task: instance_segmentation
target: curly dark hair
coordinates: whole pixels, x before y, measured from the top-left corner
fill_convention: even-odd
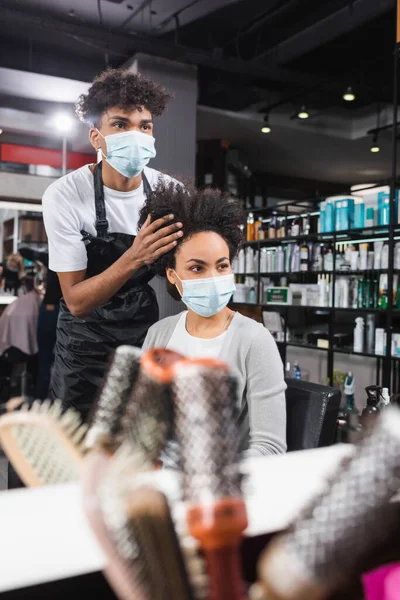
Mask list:
[[[228,246],[231,260],[236,256],[244,240],[243,226],[245,219],[243,209],[237,201],[232,199],[219,190],[211,189],[198,190],[188,185],[178,185],[173,182],[167,183],[161,180],[157,187],[147,200],[141,211],[138,226],[140,228],[150,213],[152,221],[173,213],[176,221],[183,224],[184,237],[178,243],[174,249],[160,257],[152,266],[155,274],[166,277],[166,268],[175,268],[175,255],[180,245],[197,233],[211,231],[217,233],[224,239]]]
[[[165,88],[140,74],[135,74],[123,69],[109,69],[96,77],[87,93],[80,96],[75,106],[75,113],[81,121],[86,122],[93,126],[98,123],[103,113],[113,107],[118,107],[127,111],[140,110],[144,107],[154,116],[160,116],[165,110],[168,100],[172,98]]]

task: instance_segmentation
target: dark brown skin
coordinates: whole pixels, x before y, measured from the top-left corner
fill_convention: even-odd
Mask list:
[[[110,267],[102,273],[98,275],[85,280],[86,270],[58,273],[64,299],[71,313],[78,318],[83,318],[115,295],[118,291],[142,266],[152,264],[158,257],[172,249],[177,244],[176,240],[183,235],[181,222],[169,224],[173,219],[173,215],[169,215],[152,223],[148,218],[135,239],[131,247]],[[110,109],[102,115],[98,129],[102,135],[94,127],[90,131],[90,140],[92,145],[96,150],[100,147],[106,156],[106,147],[105,136],[124,131],[140,131],[149,135],[153,136],[153,124],[151,114],[143,107],[142,111],[126,112],[116,107]],[[119,173],[103,160],[102,170],[103,180],[105,186],[118,191],[127,192],[135,190],[141,185],[142,179],[141,174],[133,178],[127,178]],[[95,170],[93,164],[91,171]]]

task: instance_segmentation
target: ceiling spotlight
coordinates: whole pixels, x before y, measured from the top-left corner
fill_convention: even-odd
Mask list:
[[[65,134],[69,133],[74,129],[75,125],[75,120],[67,113],[56,113],[52,119],[52,123],[56,129],[60,132]]]
[[[376,134],[373,139],[372,145],[370,149],[370,150],[372,153],[376,153],[380,151],[380,148],[378,144],[378,137]]]
[[[267,134],[271,132],[271,128],[269,122],[269,116],[267,113],[264,118],[264,124],[261,130],[262,133]]]
[[[343,95],[343,99],[348,102],[351,102],[355,100],[355,95],[353,91],[351,86],[349,86],[346,91]]]
[[[299,119],[305,119],[309,118],[309,114],[305,106],[303,105],[299,111],[297,115]]]

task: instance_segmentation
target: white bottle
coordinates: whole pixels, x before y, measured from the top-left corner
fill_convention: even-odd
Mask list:
[[[284,272],[284,265],[285,259],[284,252],[282,248],[277,248],[276,253],[276,271],[281,273]]]
[[[361,317],[357,317],[355,320],[354,338],[353,347],[354,352],[362,353],[364,350],[364,319]]]
[[[323,276],[318,277],[319,295],[319,306],[321,307],[325,307],[327,306],[326,301],[327,303],[327,281],[324,274]]]
[[[245,273],[245,251],[243,248],[239,251],[238,260],[238,268],[237,272],[238,274],[242,274]]]
[[[388,269],[389,249],[388,244],[384,244],[382,249],[381,260],[380,268],[383,269]]]
[[[379,408],[382,409],[387,408],[390,404],[390,397],[388,388],[383,388],[382,390],[381,399],[379,404]]]
[[[248,275],[253,273],[254,261],[254,255],[253,251],[251,247],[248,247],[246,250],[245,271]]]
[[[340,281],[340,297],[339,304],[340,308],[349,308],[349,282],[348,278],[342,278]]]
[[[259,250],[255,250],[253,258],[253,273],[258,273],[259,261]]]
[[[267,248],[262,248],[261,250],[260,265],[260,269],[261,273],[267,273]]]
[[[395,246],[394,257],[394,268],[396,269],[400,269],[400,242],[396,242]]]

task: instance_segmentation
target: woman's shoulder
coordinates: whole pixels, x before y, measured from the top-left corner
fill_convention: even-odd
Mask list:
[[[241,341],[245,341],[248,348],[251,346],[261,347],[265,347],[265,345],[276,345],[273,337],[267,328],[265,328],[263,324],[256,321],[239,313],[236,313],[233,323],[235,324],[236,335],[240,335]]]
[[[179,321],[182,316],[187,312],[185,311],[181,312],[176,315],[170,316],[160,320],[150,327],[148,331],[148,337],[154,338],[156,337],[172,335],[175,327]]]

